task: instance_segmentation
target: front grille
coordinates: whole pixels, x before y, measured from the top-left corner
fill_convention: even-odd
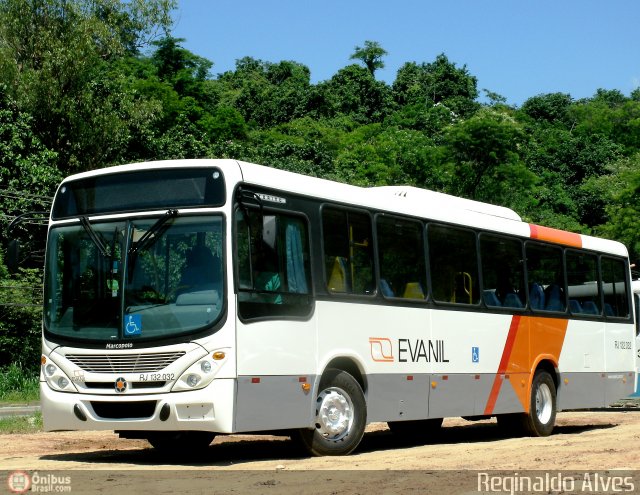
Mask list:
[[[104,354],[76,355],[74,354],[66,356],[71,362],[83,370],[92,373],[123,373],[146,372],[155,372],[160,371],[168,366],[184,355],[184,351],[179,352],[152,353],[146,354],[124,354],[112,355]]]
[[[106,419],[147,419],[151,417],[155,410],[157,401],[116,402],[112,402],[90,401],[91,405],[98,417]]]
[[[128,382],[130,389],[162,388],[166,385],[166,381],[147,381],[143,382]],[[85,387],[89,389],[107,389],[112,390],[116,387],[114,382],[84,382]]]

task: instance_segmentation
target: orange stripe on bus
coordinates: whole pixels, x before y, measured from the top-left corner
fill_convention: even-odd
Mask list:
[[[537,225],[529,224],[530,228],[530,238],[537,239],[580,248],[582,247],[582,239],[580,234],[573,233],[565,231]]]
[[[513,315],[507,339],[497,373],[486,405],[484,414],[489,415],[492,413],[499,394],[502,383],[502,379],[501,377],[506,371],[514,345],[521,317],[518,315]]]
[[[512,386],[515,393],[525,412],[529,412],[530,402],[530,385],[534,368],[541,359],[549,359],[555,367],[558,364],[564,341],[568,324],[568,319],[522,316],[514,315],[512,320],[500,363],[486,405],[484,415],[492,415],[506,374],[518,375],[520,376],[527,375],[529,385],[519,387],[508,382],[506,386]]]

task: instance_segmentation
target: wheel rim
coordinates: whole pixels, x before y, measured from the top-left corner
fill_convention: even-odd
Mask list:
[[[320,434],[328,440],[335,441],[339,441],[348,436],[352,428],[354,421],[354,411],[353,404],[348,394],[338,388],[329,388],[322,391],[319,395],[317,401],[318,406],[316,413],[316,427]]]
[[[546,383],[542,383],[537,389],[535,398],[536,402],[535,406],[537,419],[543,424],[547,424],[551,419],[553,408],[553,403],[551,391],[549,387]]]

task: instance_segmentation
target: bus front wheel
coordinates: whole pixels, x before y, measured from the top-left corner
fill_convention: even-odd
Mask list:
[[[358,445],[363,437],[366,424],[366,403],[363,392],[358,382],[347,372],[334,369],[326,370],[320,382],[319,391],[315,405],[315,428],[298,430],[299,436],[303,445],[308,452],[316,456],[333,455],[346,455],[352,452]]]

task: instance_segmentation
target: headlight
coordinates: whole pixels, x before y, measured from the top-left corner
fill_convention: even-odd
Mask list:
[[[192,387],[196,387],[199,382],[200,382],[200,378],[198,375],[194,374],[189,374],[186,381],[189,386]]]
[[[58,366],[51,362],[49,357],[48,362],[44,360],[42,361],[48,363],[43,365],[43,372],[46,382],[51,389],[66,392],[78,392],[66,375]]]
[[[213,356],[220,353],[210,353],[194,363],[182,373],[173,386],[172,391],[183,391],[199,389],[203,388],[210,384],[214,378],[218,370],[224,362],[224,354],[222,354],[222,359]]]

